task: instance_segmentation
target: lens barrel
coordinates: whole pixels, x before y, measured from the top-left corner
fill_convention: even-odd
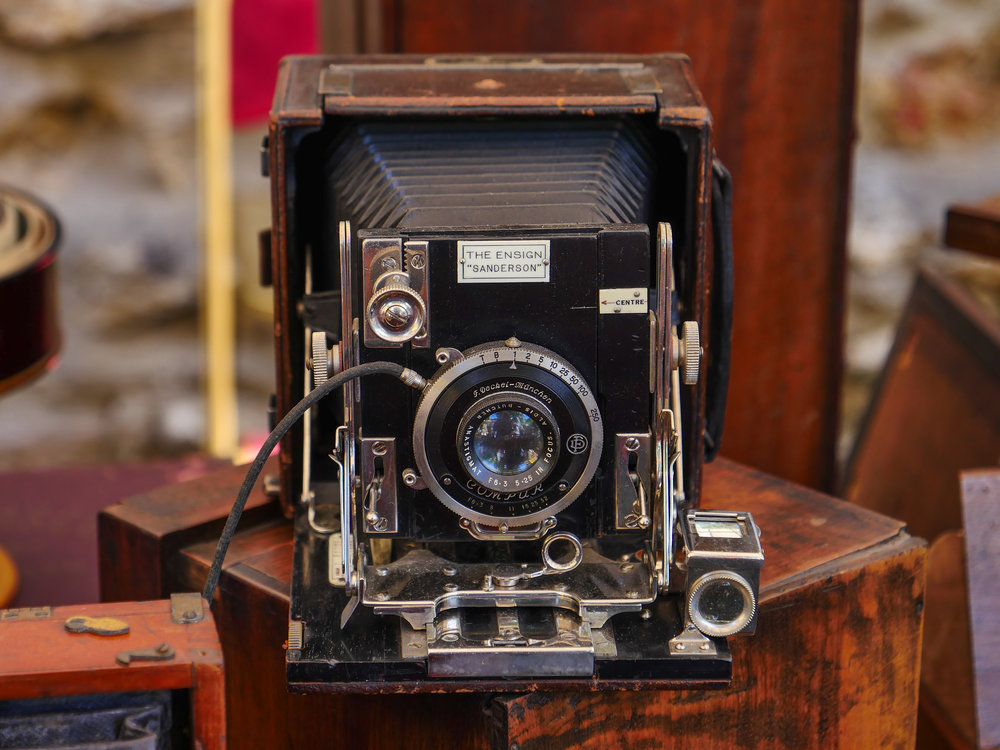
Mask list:
[[[525,490],[536,485],[548,476],[554,467],[559,454],[559,431],[553,414],[537,399],[515,391],[504,391],[475,402],[466,412],[460,423],[457,437],[458,447],[467,476],[486,488],[513,491]]]
[[[598,467],[603,439],[602,419],[593,394],[583,378],[558,355],[535,345],[518,342],[516,347],[498,341],[464,351],[462,359],[439,370],[426,389],[415,414],[413,440],[415,459],[428,488],[441,502],[465,519],[493,525],[525,526],[549,517],[566,507],[584,491]]]

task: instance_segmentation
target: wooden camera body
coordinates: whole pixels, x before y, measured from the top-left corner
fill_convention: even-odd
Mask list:
[[[286,674],[292,689],[334,691],[424,678],[467,687],[492,678],[562,686],[577,681],[658,685],[726,683],[732,671],[726,638],[753,632],[762,555],[757,527],[747,512],[698,511],[702,463],[717,449],[725,405],[732,287],[727,175],[714,159],[710,119],[684,56],[545,56],[288,58],[280,70],[266,153],[274,210],[269,266],[275,292],[278,416],[341,371],[371,362],[394,362],[417,374],[416,391],[380,376],[354,380],[316,405],[281,446],[281,498],[297,529]]]

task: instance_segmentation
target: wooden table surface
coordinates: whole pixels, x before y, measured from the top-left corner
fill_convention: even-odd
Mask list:
[[[245,520],[231,547],[214,607],[226,656],[230,735],[234,747],[258,747],[263,740],[301,748],[349,741],[352,747],[481,747],[528,748],[666,746],[675,741],[687,747],[912,747],[915,724],[925,546],[907,534],[901,522],[721,459],[705,468],[704,506],[750,510],[761,528],[765,553],[758,634],[731,640],[735,673],[730,689],[536,694],[287,695],[284,683],[284,656],[291,571],[291,526],[261,492],[253,493]],[[113,600],[201,588],[218,533],[244,471],[236,468],[130,499],[101,514],[102,595]],[[433,680],[415,688],[434,693]],[[258,715],[257,706],[268,706],[266,716]]]

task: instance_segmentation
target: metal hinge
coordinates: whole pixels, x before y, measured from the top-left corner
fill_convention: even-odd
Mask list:
[[[630,90],[632,94],[662,94],[662,88],[657,79],[654,73],[650,68],[643,67],[636,69],[625,69],[620,72],[622,78]]]
[[[177,624],[191,624],[203,621],[205,617],[205,602],[200,593],[189,592],[191,593],[176,593],[171,595],[170,604],[171,620]]]
[[[323,69],[320,73],[319,79],[318,92],[321,95],[329,95],[346,96],[351,94],[353,89],[353,77],[350,71],[341,68],[329,67]]]
[[[302,650],[304,639],[304,627],[302,621],[293,620],[289,622],[288,633],[288,650]]]
[[[47,618],[51,616],[52,607],[35,607],[8,609],[0,610],[0,622],[12,620],[31,620]]]

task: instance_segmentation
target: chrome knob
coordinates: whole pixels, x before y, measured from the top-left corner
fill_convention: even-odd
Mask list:
[[[318,387],[328,380],[329,372],[329,351],[327,343],[327,337],[325,331],[313,331],[311,338],[311,367],[313,375],[313,383],[314,387]]]
[[[694,321],[685,321],[681,327],[681,334],[679,344],[679,364],[681,380],[684,385],[693,385],[697,383],[699,378],[702,349],[700,343],[700,336],[698,323]]]
[[[370,298],[367,310],[367,318],[372,331],[382,340],[397,344],[405,343],[417,336],[424,325],[426,313],[425,306],[419,294],[406,285],[391,282],[378,289]]]
[[[408,301],[402,300],[391,300],[383,304],[378,314],[381,321],[388,327],[394,330],[402,330],[413,321],[415,312],[413,306]]]

